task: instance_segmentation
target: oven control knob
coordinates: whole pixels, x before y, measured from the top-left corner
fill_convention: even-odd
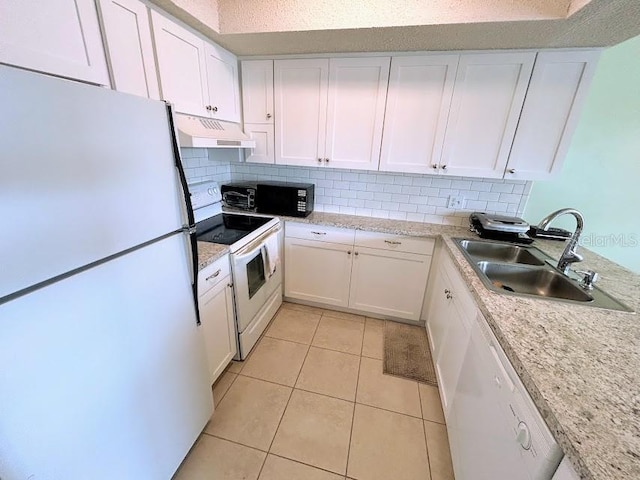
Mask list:
[[[517,434],[516,439],[520,445],[523,449],[528,450],[531,448],[532,441],[531,440],[531,434],[527,424],[521,421],[518,425],[517,430]]]

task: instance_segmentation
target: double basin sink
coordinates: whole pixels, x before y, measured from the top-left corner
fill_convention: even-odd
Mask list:
[[[575,303],[613,310],[632,312],[628,307],[596,287],[591,290],[584,289],[577,281],[565,275],[554,267],[554,260],[536,247],[514,245],[504,243],[463,239],[453,239],[486,287],[496,292]]]

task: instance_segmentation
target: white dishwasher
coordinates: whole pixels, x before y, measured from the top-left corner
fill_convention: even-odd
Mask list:
[[[447,425],[456,480],[550,480],[562,458],[563,454],[495,338],[482,314],[478,311],[476,321],[472,322],[471,340],[468,344],[452,403]]]

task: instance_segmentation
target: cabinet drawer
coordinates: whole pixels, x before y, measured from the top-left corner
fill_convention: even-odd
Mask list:
[[[198,274],[198,295],[201,296],[226,278],[230,273],[230,267],[228,254],[216,261],[215,262],[201,270]]]
[[[353,245],[355,236],[355,231],[351,229],[346,229],[313,225],[287,222],[285,229],[286,237],[342,244]]]
[[[366,247],[410,253],[429,255],[433,253],[435,243],[435,239],[414,237],[380,233],[373,232],[357,231],[355,237],[355,245],[359,247]]]

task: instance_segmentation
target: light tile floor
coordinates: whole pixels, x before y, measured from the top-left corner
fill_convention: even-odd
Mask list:
[[[285,302],[247,361],[233,362],[213,387],[215,411],[209,423],[176,474],[175,480],[441,480],[454,480],[444,419],[437,387],[382,374],[383,321]]]

